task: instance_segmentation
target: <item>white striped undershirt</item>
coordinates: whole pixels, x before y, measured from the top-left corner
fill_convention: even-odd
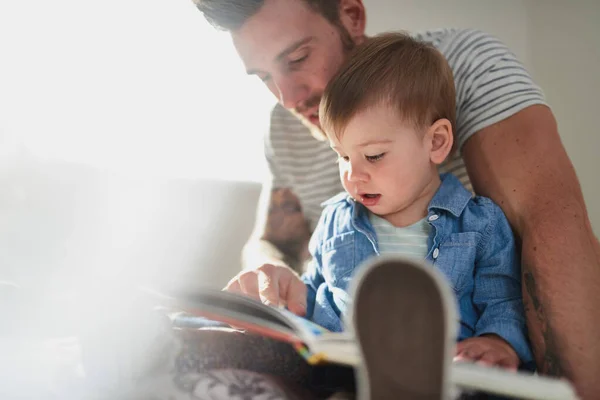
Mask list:
[[[425,259],[428,250],[427,243],[431,227],[425,218],[409,226],[403,227],[396,227],[386,220],[370,212],[369,213],[369,219],[376,233],[379,252],[382,255],[396,255],[421,260]]]
[[[481,129],[505,119],[527,107],[536,104],[545,104],[543,94],[522,65],[504,44],[488,34],[475,30],[444,29],[415,35],[417,39],[430,42],[444,54],[454,73],[457,103],[457,118],[455,132],[460,150],[469,137]],[[299,199],[306,217],[313,230],[322,212],[321,203],[343,190],[339,177],[336,154],[330,149],[328,142],[315,139],[306,127],[289,112],[278,104],[272,111],[270,131],[265,140],[265,152],[272,177],[271,187],[291,189]],[[455,175],[468,189],[472,189],[462,157],[458,151],[440,167],[440,172],[449,172]]]

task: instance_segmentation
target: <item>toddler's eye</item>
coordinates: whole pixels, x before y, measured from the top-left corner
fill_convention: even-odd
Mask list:
[[[376,155],[370,156],[365,156],[366,159],[371,162],[374,162],[379,160],[382,159],[385,154],[386,153],[381,153]]]

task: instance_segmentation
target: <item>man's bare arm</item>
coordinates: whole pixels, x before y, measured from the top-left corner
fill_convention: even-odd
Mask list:
[[[244,268],[254,268],[266,263],[283,263],[291,267],[298,272],[301,272],[303,263],[308,257],[308,242],[311,234],[308,223],[303,213],[299,200],[289,188],[274,188],[264,187],[261,197],[254,234],[244,248],[243,257]]]
[[[555,120],[548,107],[538,105],[527,108],[507,119],[484,129],[469,139],[463,149],[463,154],[474,189],[479,194],[490,197],[501,206],[521,241],[523,290],[529,333],[539,370],[547,374],[568,377],[573,381],[580,395],[586,399],[600,399],[600,262],[600,245],[592,231],[582,194],[574,169],[560,140]]]

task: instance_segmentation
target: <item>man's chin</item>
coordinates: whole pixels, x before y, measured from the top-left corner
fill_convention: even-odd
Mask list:
[[[289,110],[310,130],[312,136],[321,141],[325,141],[327,138],[325,134],[321,129],[319,122],[317,120],[313,122],[309,119],[293,110]]]

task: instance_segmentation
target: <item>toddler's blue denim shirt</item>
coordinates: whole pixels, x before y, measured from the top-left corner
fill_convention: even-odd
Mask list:
[[[426,261],[445,275],[456,296],[460,315],[459,341],[471,337],[492,333],[500,336],[512,345],[523,363],[531,363],[533,358],[528,342],[521,294],[520,265],[511,228],[501,209],[488,198],[472,196],[455,177],[444,173],[441,185],[429,204],[427,220],[431,226]],[[343,327],[342,318],[350,304],[348,286],[357,268],[366,260],[379,254],[376,234],[369,220],[367,208],[355,201],[346,193],[341,193],[324,203],[325,207],[309,245],[313,259],[302,279],[308,287],[307,317],[316,323],[333,331],[341,331]]]

